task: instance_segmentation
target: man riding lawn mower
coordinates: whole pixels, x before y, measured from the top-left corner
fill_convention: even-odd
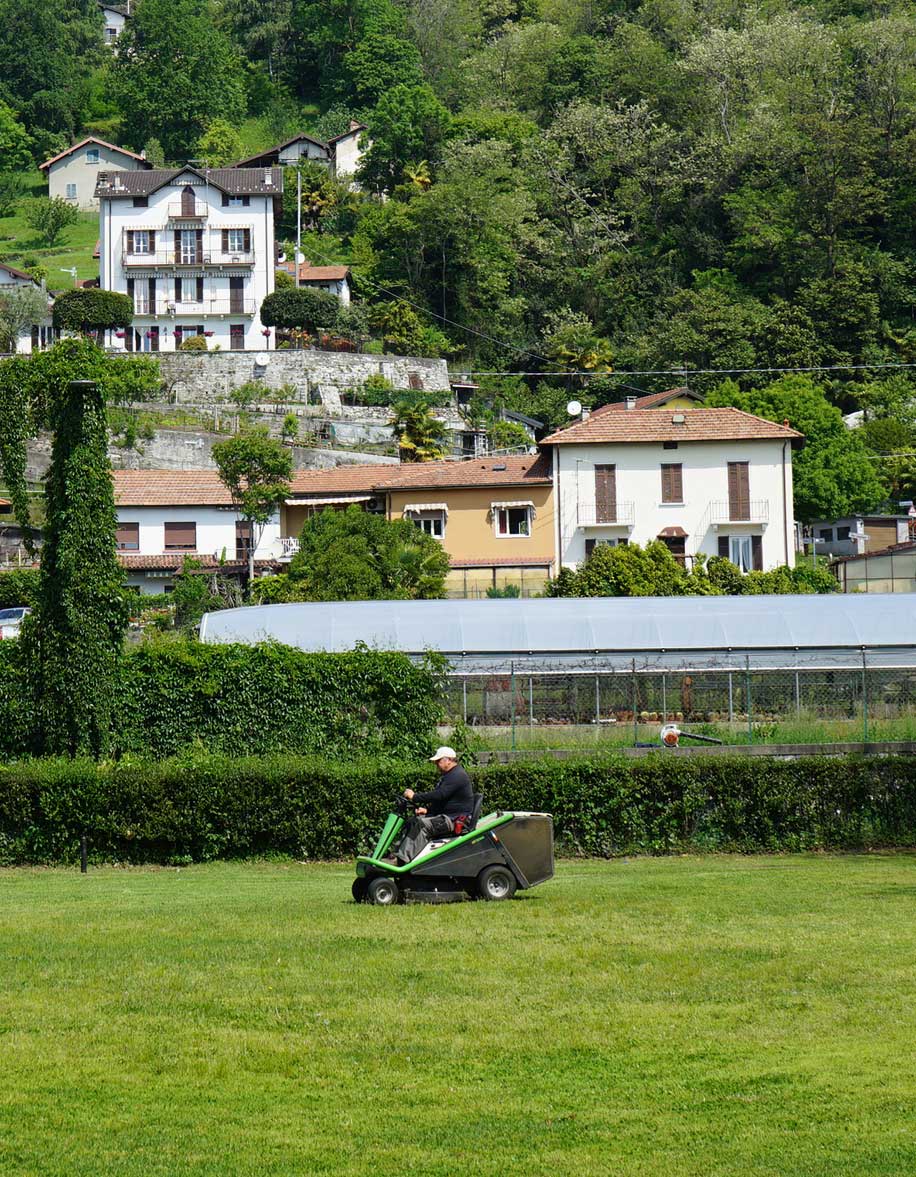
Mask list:
[[[451,747],[440,747],[432,758],[442,776],[437,787],[425,793],[407,789],[395,803],[371,855],[358,857],[352,891],[355,901],[387,906],[403,901],[448,902],[477,897],[490,901],[511,898],[517,889],[527,889],[554,875],[552,817],[548,814],[495,812],[481,817],[483,795],[474,793],[467,773],[458,765],[456,752]],[[415,815],[407,821],[408,808],[412,807]]]

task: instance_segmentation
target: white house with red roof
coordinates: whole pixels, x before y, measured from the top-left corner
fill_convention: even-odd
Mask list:
[[[143,156],[94,137],[87,137],[39,165],[47,177],[50,197],[60,197],[81,210],[93,210],[99,207],[96,185],[101,172],[149,170],[152,166]]]
[[[798,431],[732,408],[628,407],[604,406],[545,439],[542,445],[552,453],[558,566],[576,567],[600,544],[664,542],[678,559],[688,562],[697,554],[726,556],[742,570],[767,569],[793,562],[795,552],[791,450],[804,444]]]
[[[350,267],[345,265],[336,265],[316,266],[307,261],[300,263],[298,269],[293,261],[281,262],[278,269],[290,275],[299,287],[306,287],[323,291],[335,295],[343,305],[349,305],[351,301],[351,274]]]
[[[174,351],[192,335],[206,336],[210,347],[217,345],[223,350],[264,350],[274,347],[275,335],[258,317],[263,299],[274,290],[276,246],[273,219],[283,191],[282,167],[205,169],[187,168],[101,172],[96,189],[100,200],[100,287],[128,294],[135,304],[132,330],[109,333],[108,347],[137,351]]]

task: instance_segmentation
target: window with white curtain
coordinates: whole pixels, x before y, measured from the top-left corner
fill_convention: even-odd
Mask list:
[[[751,536],[735,535],[729,537],[729,560],[743,572],[750,572],[753,568],[753,561],[752,540]]]

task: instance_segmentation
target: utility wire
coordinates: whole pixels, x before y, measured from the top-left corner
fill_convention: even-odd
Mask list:
[[[916,369],[916,363],[890,363],[856,364],[825,366],[773,367],[689,369],[619,370],[608,372],[589,370],[538,371],[490,371],[462,369],[456,368],[456,372],[471,376],[522,376],[553,377],[557,376],[596,377],[612,379],[616,377],[677,376],[755,374],[782,374],[800,372],[835,372]]]

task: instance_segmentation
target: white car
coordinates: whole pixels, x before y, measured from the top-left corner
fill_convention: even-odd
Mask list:
[[[13,608],[0,609],[0,639],[19,638],[21,623],[24,617],[33,611],[27,607],[17,607]]]

